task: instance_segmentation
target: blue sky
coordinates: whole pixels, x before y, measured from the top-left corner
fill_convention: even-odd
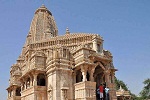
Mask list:
[[[140,92],[143,87],[143,83],[142,83],[145,79],[150,78],[150,44],[150,1],[148,0],[88,0],[44,0],[0,0],[0,61],[0,96],[1,100],[6,100],[7,93],[6,89],[8,85],[9,75],[10,68],[12,64],[16,62],[16,60],[21,52],[23,46],[30,26],[31,21],[34,15],[35,10],[43,4],[45,4],[47,8],[51,11],[54,17],[58,27],[59,35],[65,34],[66,27],[69,27],[70,32],[78,32],[95,33],[99,34],[103,37],[104,41],[104,49],[112,51],[114,62],[114,66],[119,70],[115,73],[117,78],[124,81],[132,92],[136,94]]]

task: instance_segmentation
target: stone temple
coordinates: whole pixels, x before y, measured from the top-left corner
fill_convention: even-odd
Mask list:
[[[27,35],[25,43],[23,47],[20,55],[16,61],[16,63],[11,66],[10,71],[9,87],[7,88],[8,96],[7,100],[98,100],[96,90],[101,83],[103,84],[105,83],[110,89],[109,94],[110,100],[116,100],[116,93],[114,79],[116,70],[113,65],[113,57],[111,53],[107,50],[103,49],[103,40],[101,36],[97,34],[85,33],[71,33],[67,27],[65,35],[58,35],[58,31],[56,23],[52,14],[43,4],[41,7],[36,10],[31,24],[29,32]]]

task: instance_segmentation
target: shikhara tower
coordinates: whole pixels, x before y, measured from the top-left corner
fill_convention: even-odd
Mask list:
[[[30,29],[26,39],[25,45],[23,46],[22,51],[15,64],[11,65],[10,74],[9,87],[7,88],[8,96],[7,100],[96,100],[96,94],[95,90],[101,83],[105,83],[110,89],[110,100],[116,100],[116,92],[114,82],[114,78],[116,69],[114,68],[112,58],[112,54],[108,51],[103,49],[103,41],[102,37],[97,34],[81,33],[70,33],[67,27],[65,35],[59,36],[57,27],[54,18],[49,10],[43,5],[35,11],[35,14],[31,23]]]

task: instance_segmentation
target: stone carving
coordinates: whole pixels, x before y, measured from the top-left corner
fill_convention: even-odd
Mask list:
[[[65,35],[58,35],[58,30],[54,18],[49,10],[43,5],[35,11],[35,14],[31,23],[30,29],[26,39],[25,45],[23,46],[21,54],[18,58],[16,64],[12,65],[10,72],[10,81],[9,79],[10,84],[8,88],[7,88],[9,95],[11,90],[13,94],[16,88],[21,87],[21,96],[19,96],[17,100],[38,100],[38,99],[45,100],[76,100],[80,99],[89,100],[96,100],[94,92],[101,82],[105,82],[109,86],[113,86],[110,88],[114,88],[113,85],[114,85],[113,80],[115,73],[116,69],[114,68],[113,63],[112,54],[108,51],[103,49],[103,41],[102,37],[97,34],[85,33],[71,33],[67,27]],[[112,100],[116,100],[114,95],[116,91],[112,89],[113,91],[110,90],[110,96]],[[11,97],[13,96],[8,95],[8,100],[16,100]],[[17,97],[14,94],[13,97]]]
[[[49,85],[48,90],[48,97],[49,99],[47,100],[53,100],[52,93],[52,87],[53,86]]]

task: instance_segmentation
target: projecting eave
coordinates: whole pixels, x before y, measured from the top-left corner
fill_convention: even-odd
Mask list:
[[[43,39],[43,40],[37,41],[33,43],[34,44],[35,43],[47,42],[47,41],[67,40],[67,39],[84,38],[85,40],[89,40],[90,39],[90,40],[93,40],[97,36],[97,38],[99,38],[99,40],[103,41],[102,37],[99,36],[98,34],[94,34],[94,33],[71,33],[66,35],[60,35],[60,36],[50,37],[51,38]],[[79,40],[78,40],[79,41]],[[31,44],[32,44],[32,43]]]
[[[112,68],[109,69],[115,72],[116,71],[118,71],[118,69]]]
[[[102,61],[108,63],[112,61],[112,58],[109,58],[99,54],[94,53],[96,54],[92,54],[88,56],[91,60],[96,61]]]
[[[17,84],[12,84],[14,85],[10,85],[6,90],[8,91],[13,88],[15,87],[19,87],[18,86]]]

